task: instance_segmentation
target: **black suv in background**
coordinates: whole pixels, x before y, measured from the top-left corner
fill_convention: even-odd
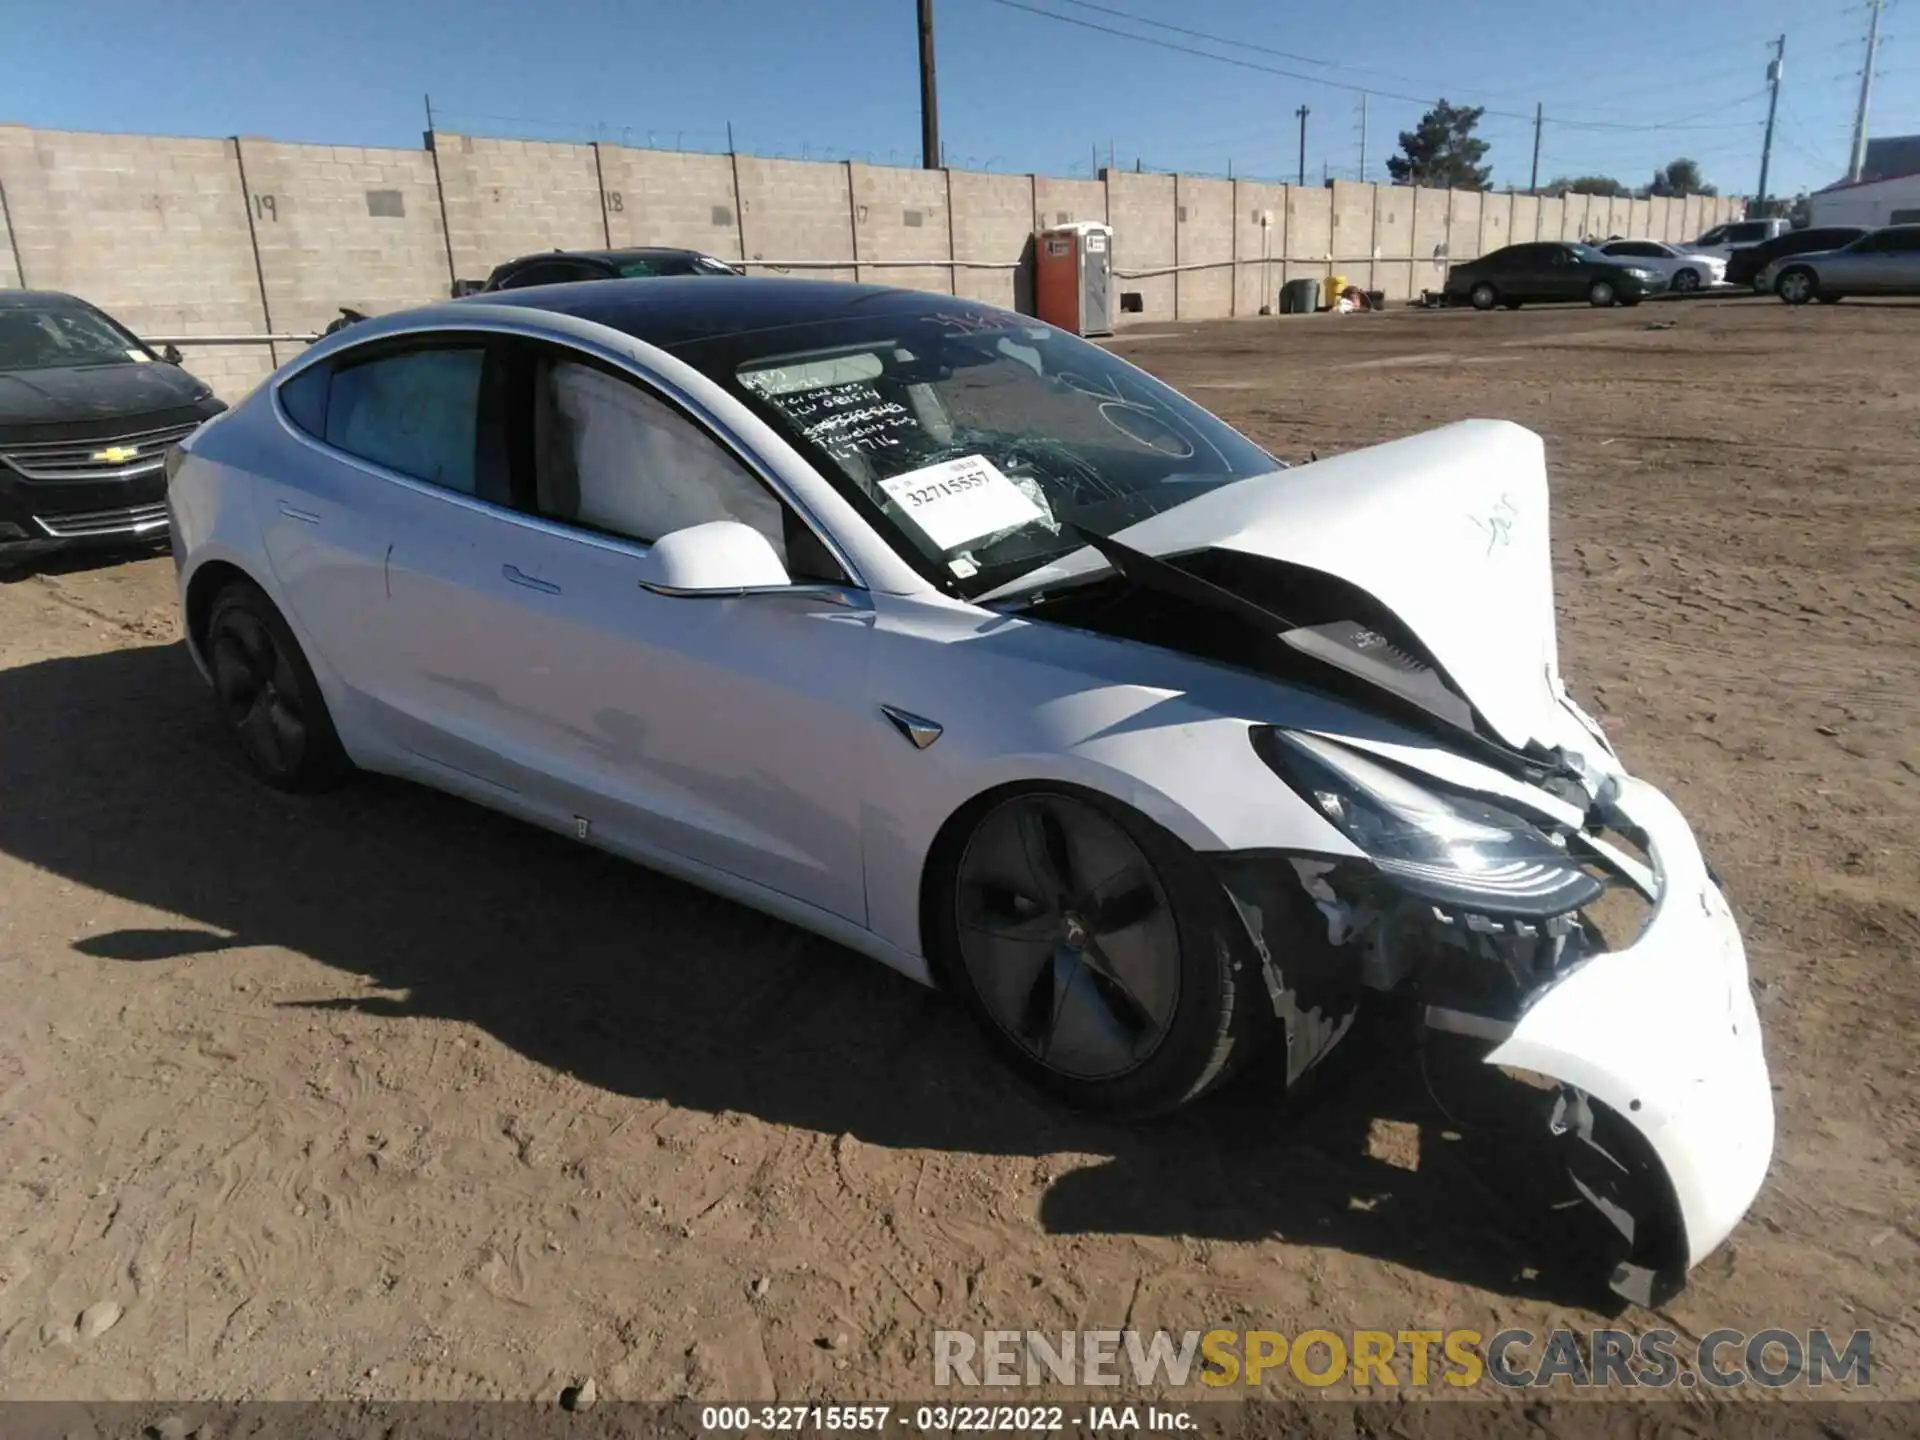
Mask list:
[[[154,542],[167,538],[165,459],[170,447],[226,407],[207,386],[180,368],[172,348],[164,358],[99,309],[75,297],[54,292],[0,291],[0,561],[74,545]]]
[[[1759,275],[1775,260],[1794,255],[1839,249],[1868,233],[1867,228],[1855,226],[1830,226],[1793,230],[1760,244],[1733,250],[1728,258],[1725,279],[1727,283],[1758,288]]]
[[[555,251],[519,257],[495,267],[485,282],[459,281],[455,287],[456,296],[532,286],[591,280],[675,276],[737,277],[745,273],[735,266],[699,251],[666,247],[634,247],[592,251]]]

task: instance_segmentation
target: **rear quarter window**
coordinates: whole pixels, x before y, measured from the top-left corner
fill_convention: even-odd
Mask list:
[[[479,396],[485,351],[479,348],[435,348],[391,354],[336,369],[329,390],[323,439],[331,446],[404,475],[466,494],[475,494]]]
[[[332,367],[325,363],[309,367],[280,385],[277,396],[288,419],[299,429],[315,439],[324,439]]]

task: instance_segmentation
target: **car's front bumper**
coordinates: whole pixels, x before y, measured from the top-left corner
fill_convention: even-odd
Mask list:
[[[168,532],[165,474],[158,464],[133,476],[109,482],[55,483],[28,482],[0,463],[0,554],[12,557],[91,545],[134,545],[164,541]]]
[[[1487,1062],[1549,1077],[1601,1103],[1637,1132],[1664,1171],[1679,1224],[1677,1254],[1649,1262],[1655,1292],[1674,1289],[1688,1271],[1723,1242],[1757,1196],[1771,1158],[1775,1129],[1773,1097],[1741,936],[1688,823],[1671,801],[1651,786],[1625,776],[1612,783],[1617,829],[1637,831],[1651,863],[1656,894],[1650,920],[1626,948],[1594,955],[1538,994]],[[1645,1240],[1653,1217],[1633,1216],[1641,1232],[1629,1240]]]

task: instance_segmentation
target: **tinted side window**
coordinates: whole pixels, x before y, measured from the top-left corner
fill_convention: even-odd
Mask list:
[[[845,582],[849,578],[819,537],[710,434],[662,399],[632,381],[577,362],[547,356],[533,366],[533,435],[534,509],[547,518],[649,543],[674,530],[720,518],[748,524],[767,538],[795,581]]]
[[[1716,226],[1700,236],[1696,243],[1703,245],[1714,245],[1724,243],[1730,238],[1729,233],[1730,227],[1724,226]]]
[[[475,494],[479,399],[485,352],[478,348],[437,348],[390,354],[335,369],[325,412],[324,440],[343,451],[408,476],[469,495]]]
[[[327,363],[310,367],[281,385],[277,393],[289,419],[303,431],[317,439],[325,439],[331,368]]]
[[[795,578],[838,582],[846,578],[810,529],[710,434],[663,400],[632,381],[575,361],[544,357],[534,368],[533,466],[535,510],[544,517],[648,544],[677,529],[717,520],[734,520],[760,531]]]
[[[1882,232],[1881,250],[1896,253],[1913,253],[1920,252],[1920,226],[1913,226]]]
[[[1920,224],[1920,209],[1906,209],[1902,210],[1894,210],[1890,216],[1890,222],[1897,225],[1912,224]]]
[[[1735,225],[1729,228],[1727,239],[1735,243],[1755,243],[1769,238],[1770,232],[1769,226],[1762,222]]]
[[[500,282],[499,288],[504,289],[563,283],[604,277],[604,271],[577,261],[539,261],[514,272]]]

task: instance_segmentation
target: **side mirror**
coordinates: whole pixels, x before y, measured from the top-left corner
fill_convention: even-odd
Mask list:
[[[773,547],[760,532],[738,521],[711,521],[672,532],[659,538],[641,561],[640,587],[661,595],[689,598],[718,598],[791,587],[791,579]]]
[[[164,362],[178,366],[183,362],[183,353],[176,344],[168,343],[161,352],[161,358]]]

